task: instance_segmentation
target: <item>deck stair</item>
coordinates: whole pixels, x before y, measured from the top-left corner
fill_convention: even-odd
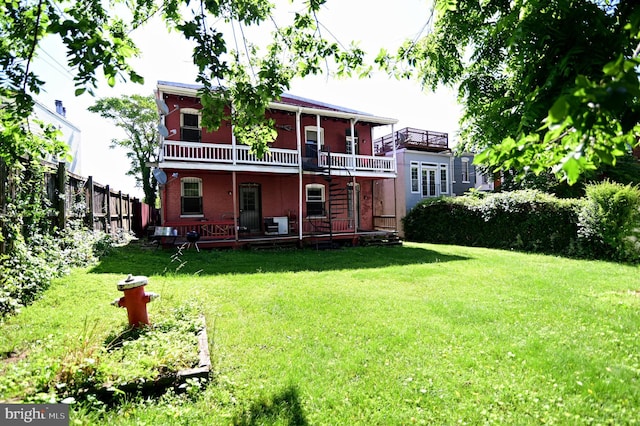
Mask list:
[[[359,245],[364,246],[401,246],[403,243],[402,239],[395,233],[390,233],[374,235],[361,236],[359,239]]]

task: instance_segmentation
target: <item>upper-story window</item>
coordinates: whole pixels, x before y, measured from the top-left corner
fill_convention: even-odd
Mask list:
[[[181,215],[186,216],[200,216],[203,214],[202,191],[202,181],[200,178],[190,177],[181,178]]]
[[[319,128],[314,126],[306,126],[304,130],[305,130],[305,157],[317,157],[318,150],[320,149],[323,143],[323,128]]]
[[[181,140],[185,141],[196,142],[200,142],[201,140],[200,110],[189,108],[184,108],[180,110],[181,114]]]
[[[462,158],[461,161],[461,178],[463,183],[468,183],[470,182],[469,163],[469,158]]]
[[[354,131],[355,135],[355,137],[351,137],[351,130],[347,128],[346,133],[346,140],[345,153],[348,154],[352,154],[352,145],[355,149],[355,154],[358,155],[359,153],[359,148],[358,141],[359,143],[358,131],[356,130]]]

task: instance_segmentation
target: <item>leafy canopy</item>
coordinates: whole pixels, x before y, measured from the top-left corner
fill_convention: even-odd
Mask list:
[[[640,131],[638,56],[640,9],[634,2],[583,0],[436,0],[433,30],[417,42],[407,41],[394,57],[383,51],[376,60],[383,68],[405,77],[418,78],[426,86],[433,88],[440,84],[457,85],[464,112],[461,121],[461,149],[480,152],[476,159],[496,170],[516,170],[521,176],[531,172],[538,174],[551,170],[570,183],[576,182],[580,174],[604,164],[613,164],[637,142]]]
[[[154,207],[157,194],[157,183],[148,164],[156,160],[159,134],[158,129],[158,116],[156,110],[156,104],[153,96],[144,96],[135,94],[118,97],[111,97],[99,99],[88,110],[95,113],[108,120],[124,131],[126,138],[111,140],[111,148],[118,146],[127,150],[127,156],[130,161],[130,168],[127,174],[134,177],[138,185],[142,187],[145,197],[145,202]]]
[[[233,119],[240,140],[250,144],[259,155],[275,137],[274,129],[262,119],[268,104],[288,88],[293,77],[318,73],[331,66],[339,73],[368,72],[362,65],[363,52],[356,47],[342,48],[338,42],[330,42],[322,36],[317,15],[326,0],[307,0],[295,3],[297,11],[286,25],[275,26],[272,41],[263,52],[246,40],[243,48],[231,49],[225,41],[230,38],[215,23],[232,23],[239,27],[258,26],[274,20],[276,5],[264,0],[220,0],[201,2],[186,0],[91,0],[69,1],[43,0],[7,0],[0,7],[0,60],[3,70],[0,76],[0,101],[3,106],[0,116],[0,157],[12,165],[20,158],[38,155],[41,151],[58,153],[64,150],[63,145],[53,140],[32,142],[31,129],[28,120],[33,108],[33,95],[37,95],[45,82],[30,69],[39,44],[45,36],[58,35],[67,49],[68,65],[75,70],[76,95],[91,92],[97,87],[100,71],[111,86],[119,79],[142,83],[144,79],[129,64],[130,59],[140,53],[129,36],[132,30],[139,28],[154,16],[160,16],[168,28],[175,30],[188,40],[194,41],[193,60],[198,69],[197,81],[205,87],[200,95],[204,106],[203,124],[210,128],[217,128],[223,119]],[[233,100],[234,109],[230,117],[225,117],[223,108]]]

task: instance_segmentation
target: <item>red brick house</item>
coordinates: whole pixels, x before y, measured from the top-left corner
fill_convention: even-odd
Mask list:
[[[159,159],[154,172],[160,183],[162,226],[172,228],[178,242],[183,241],[190,230],[199,233],[199,246],[240,246],[248,244],[283,242],[295,243],[300,246],[325,241],[355,244],[374,238],[386,241],[393,236],[395,218],[384,217],[376,210],[382,203],[374,197],[374,186],[382,180],[396,178],[396,158],[376,155],[373,148],[372,129],[377,126],[392,126],[398,121],[288,95],[271,104],[267,114],[274,122],[279,135],[263,158],[258,158],[250,152],[249,146],[238,143],[234,137],[230,123],[224,123],[217,131],[209,132],[201,128],[198,86],[160,81],[157,87],[157,99],[163,122]]]

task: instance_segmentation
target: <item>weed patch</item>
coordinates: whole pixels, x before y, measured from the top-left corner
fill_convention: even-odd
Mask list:
[[[24,402],[54,402],[103,404],[112,405],[135,395],[156,396],[166,392],[167,388],[180,385],[178,377],[180,371],[197,367],[200,363],[198,336],[204,329],[204,320],[193,306],[185,305],[156,315],[160,317],[153,325],[137,329],[128,327],[116,333],[111,333],[101,340],[95,325],[91,328],[86,325],[82,334],[59,359],[47,351],[48,343],[29,353],[29,363],[20,363],[27,356],[12,356],[1,361],[0,369],[4,376],[0,380],[0,393],[23,386],[24,375],[30,372],[37,378],[31,385],[28,392],[23,396]]]

